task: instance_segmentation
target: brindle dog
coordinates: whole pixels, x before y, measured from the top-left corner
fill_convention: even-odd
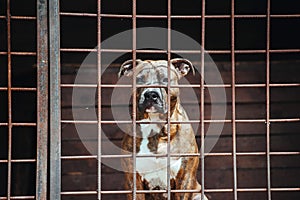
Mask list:
[[[137,86],[146,86],[137,88],[137,118],[141,123],[137,124],[136,150],[137,154],[136,163],[136,182],[137,190],[167,190],[167,172],[170,173],[170,177],[171,189],[178,190],[196,190],[199,192],[191,193],[171,193],[171,199],[178,200],[201,200],[201,187],[196,178],[199,161],[198,156],[182,157],[171,157],[170,162],[169,171],[167,165],[167,158],[160,156],[154,157],[157,155],[167,154],[168,132],[170,135],[170,153],[175,154],[198,153],[198,149],[193,130],[191,124],[186,123],[178,124],[171,123],[169,132],[167,129],[167,113],[170,108],[170,121],[176,121],[183,122],[188,121],[188,116],[180,103],[179,92],[179,88],[173,87],[168,91],[167,86],[168,82],[172,86],[178,85],[178,80],[192,71],[194,74],[194,69],[192,64],[189,60],[179,58],[170,60],[170,81],[168,81],[168,62],[164,60],[144,60],[136,60],[135,74],[133,71],[133,60],[125,61],[120,68],[119,77],[123,76],[132,77],[134,73]],[[133,168],[133,159],[126,158],[122,160],[122,166],[125,172],[125,188],[132,191],[133,185]],[[167,193],[149,193],[142,194],[138,193],[135,199],[142,200],[160,200],[167,199]],[[125,134],[122,145],[123,152],[128,153],[133,151],[133,138],[132,134]],[[168,92],[170,93],[170,106],[168,103]],[[128,199],[132,199],[132,194],[128,194]],[[144,154],[144,157],[139,156]]]

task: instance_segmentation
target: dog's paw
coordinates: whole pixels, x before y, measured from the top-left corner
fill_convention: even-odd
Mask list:
[[[193,199],[194,200],[208,200],[208,199],[204,194],[204,199],[201,198],[201,194],[198,194],[194,196]]]

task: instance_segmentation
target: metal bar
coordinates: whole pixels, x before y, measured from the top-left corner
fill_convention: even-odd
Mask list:
[[[205,159],[204,161],[205,153],[205,125],[204,121],[205,117],[205,109],[204,105],[205,99],[205,95],[204,91],[205,87],[205,80],[204,82],[205,76],[205,69],[204,71],[205,63],[205,13],[205,8],[206,4],[205,0],[202,0],[201,23],[202,23],[201,30],[201,74],[200,79],[201,77],[200,84],[200,120],[201,126],[200,124],[201,130],[200,129],[201,139],[201,147],[200,151],[201,169],[201,199],[205,199],[205,193],[204,195],[205,185]]]
[[[117,18],[133,18],[133,15],[128,15],[114,14],[103,14],[100,16],[104,17]],[[135,16],[136,18],[136,15]]]
[[[299,87],[300,85],[300,83],[288,83],[284,84],[286,83],[279,84],[275,83],[277,84],[271,84],[270,82],[269,86],[272,87]]]
[[[270,49],[269,48],[269,52],[272,53],[299,53],[300,51],[300,49],[272,49],[274,50]]]
[[[97,193],[97,191],[68,191],[64,192],[61,192],[62,195],[92,195]],[[168,191],[166,190],[137,190],[137,193],[140,194],[152,194],[165,193]],[[101,194],[129,194],[133,191],[127,190],[118,190],[114,191],[101,191]],[[197,190],[171,190],[171,192],[182,193],[194,193],[199,191]]]
[[[61,159],[64,160],[80,160],[93,159],[97,159],[98,157],[98,155],[82,155],[80,156],[61,156]]]
[[[8,167],[7,186],[7,199],[11,199],[11,187],[12,181],[11,183],[12,164],[11,159],[12,161],[12,90],[11,92],[12,84],[12,74],[11,51],[11,19],[10,4],[10,0],[7,0],[7,6],[6,10],[7,14],[6,18],[7,22],[7,54],[8,80],[8,130]]]
[[[300,188],[271,188],[271,191],[279,192],[278,191],[280,192],[281,191],[300,191]]]
[[[102,119],[102,115],[101,108],[102,100],[101,102],[102,97],[101,92],[102,78],[101,80],[102,75],[101,64],[101,0],[98,0],[97,5],[97,78],[98,76],[97,83],[97,94],[98,92],[97,101],[98,105],[97,109],[98,125],[97,130],[98,128],[98,152],[97,156],[98,174],[98,184],[98,189],[97,193],[98,197],[98,200],[101,200],[101,193],[102,189],[101,184],[102,184],[101,177],[102,173],[101,169],[102,157],[102,151],[101,153],[102,145],[102,141],[101,143],[102,137],[101,138],[102,130],[102,123],[101,125]]]
[[[23,159],[13,160],[12,158],[11,162],[14,163],[29,163],[36,162],[36,159]],[[8,163],[8,160],[0,160],[0,163]]]
[[[288,119],[269,119],[269,122],[296,122],[300,121],[300,118],[292,118]]]
[[[66,192],[62,192],[59,194],[64,195],[95,195],[99,192],[97,191],[64,191]]]
[[[80,156],[62,156],[61,159],[64,160],[80,160],[97,159],[98,155],[82,155]],[[170,157],[197,157],[201,156],[201,153],[180,153],[182,154],[176,153],[172,153],[171,152]],[[237,152],[236,155],[239,156],[265,156],[267,152]],[[112,155],[101,155],[101,158],[109,158],[113,159],[120,158],[131,158],[132,156],[131,154],[125,155],[121,154],[117,155],[118,154],[114,154]],[[275,156],[280,156],[284,155],[288,156],[296,155],[300,155],[300,152],[270,152],[270,155]],[[136,157],[140,158],[148,158],[155,157],[153,158],[167,157],[167,154],[154,154],[156,155],[150,154],[145,154],[141,155],[136,155]],[[233,156],[233,153],[229,152],[227,152],[222,153],[204,153],[205,156]],[[34,162],[34,160],[12,160],[12,162]],[[7,160],[1,160],[0,162],[5,163],[7,163]]]
[[[97,14],[99,13],[82,13],[66,12],[60,12],[59,14],[62,16],[66,16],[81,17],[101,17]]]
[[[60,194],[65,195],[93,195],[97,193],[97,191],[67,191]],[[101,191],[101,194],[107,194],[105,195],[112,194],[129,194],[133,191],[127,190],[108,190],[106,191]],[[241,188],[243,189],[238,189],[238,192],[262,192],[267,191],[267,188]],[[221,189],[206,189],[205,192],[210,193],[218,193],[233,192],[233,189],[219,188]],[[167,191],[165,190],[137,190],[137,193],[140,194],[147,194],[164,193]],[[276,192],[289,191],[300,191],[300,188],[271,188],[271,190]],[[193,193],[198,191],[196,190],[171,190],[171,192],[184,193]],[[5,199],[7,198],[3,198],[1,199]]]
[[[96,49],[86,48],[61,48],[60,51],[65,52],[97,52],[97,50]],[[235,50],[234,52],[238,54],[259,54],[266,53],[266,50],[263,50],[256,49],[252,50]],[[300,49],[270,49],[269,52],[272,53],[299,53]],[[132,51],[133,50],[127,49],[101,49],[101,52],[122,53],[128,53]],[[153,50],[139,49],[135,51],[138,53],[167,53],[167,51],[165,50]],[[171,50],[171,53],[184,53],[197,54],[201,53],[201,50]],[[216,50],[206,50],[207,53],[212,54],[229,54],[232,52],[229,50],[220,50],[214,49]],[[10,55],[23,55],[36,56],[36,52],[16,52],[12,51]],[[7,55],[7,52],[0,52],[0,55]]]
[[[26,55],[31,56],[35,56],[38,54],[35,52],[10,52],[11,55]],[[0,52],[0,55],[6,55],[9,53],[5,52]]]
[[[61,158],[60,160],[61,152],[61,95],[60,84],[61,80],[60,73],[60,51],[59,53],[60,45],[60,35],[59,4],[59,0],[50,0],[49,3],[49,20],[50,56],[50,113],[50,193],[49,191],[50,200],[60,200],[61,184]]]
[[[97,124],[97,121],[81,120],[63,120],[60,122],[68,124],[76,124],[74,123],[83,124]],[[262,123],[266,123],[266,119],[236,119],[235,122],[238,123],[251,123],[255,122],[256,123],[260,122]],[[125,124],[132,123],[132,121],[126,120],[102,120],[102,124],[117,124],[115,123]],[[268,121],[273,122],[296,122],[300,121],[300,118],[290,118],[288,119],[271,119]],[[230,123],[233,121],[229,119],[227,120],[215,120],[205,119],[204,122],[207,123]],[[173,124],[180,123],[184,124],[195,123],[201,123],[201,120],[189,120],[187,121],[182,122],[180,121],[172,121],[169,123]],[[146,122],[136,121],[137,124],[141,123],[145,124],[150,123],[150,122]],[[0,126],[6,126],[9,124],[5,123],[0,123]],[[162,123],[163,121],[156,122],[151,120],[151,123]],[[23,125],[30,126],[36,126],[33,124],[25,124]],[[20,124],[16,123],[16,126],[24,126],[21,124]]]
[[[97,49],[83,48],[60,48],[60,51],[63,52],[97,52]]]
[[[37,47],[37,99],[37,147],[36,186],[36,200],[43,200],[47,198],[47,173],[48,141],[48,24],[47,1],[42,0],[38,0],[37,3],[37,42],[38,40]]]
[[[15,199],[35,199],[35,196],[12,196],[8,199],[7,197],[0,197],[0,200],[4,200]]]
[[[61,48],[60,50],[63,52],[97,52],[97,49],[85,48]],[[239,54],[262,54],[266,53],[266,50],[255,49],[253,50],[234,50],[234,53]],[[270,49],[269,52],[272,53],[299,53],[300,49]],[[127,49],[101,49],[101,52],[105,52],[128,53],[132,51],[133,50]],[[215,49],[213,50],[206,50],[207,53],[212,54],[231,54],[232,50],[219,50]],[[197,54],[201,53],[201,50],[186,50],[182,49],[184,50],[171,50],[171,53],[184,53]],[[165,50],[153,50],[139,49],[135,51],[138,53],[167,53],[167,51]],[[35,55],[35,53],[33,52],[12,52],[12,55]],[[0,52],[0,55],[5,55],[8,53],[6,52]]]
[[[37,88],[12,88],[11,86],[11,91],[37,91]],[[9,89],[6,87],[0,87],[0,91],[6,91]]]
[[[236,145],[236,103],[235,99],[236,95],[235,80],[235,21],[234,0],[231,0],[231,66],[232,72],[231,70],[232,80],[232,91],[231,89],[232,95],[232,140],[233,150],[232,148],[233,154],[233,192],[234,200],[238,200],[237,191],[237,164]]]
[[[204,15],[206,16],[198,15],[173,15],[172,14],[171,19],[199,19],[203,18],[214,19],[230,19],[232,15]],[[60,12],[60,15],[64,16],[85,17],[97,17],[97,13],[76,12]],[[252,14],[247,14],[245,15],[236,15],[233,17],[237,19],[240,18],[267,18],[267,15],[262,14],[258,14],[250,15]],[[272,18],[300,18],[300,14],[274,14],[269,16]],[[101,14],[100,17],[113,18],[132,18],[132,15],[120,14]],[[137,18],[156,19],[167,19],[168,15],[136,15]],[[13,16],[13,19],[24,19],[22,18],[28,19],[32,19],[35,17],[19,16]],[[5,16],[0,16],[0,18],[5,18]]]
[[[37,18],[33,16],[11,16],[10,19],[26,20],[36,20]],[[0,19],[6,19],[6,16],[0,16]]]
[[[95,159],[99,156],[95,155],[83,155],[79,156],[62,156],[61,159],[64,160],[82,160]],[[201,156],[201,153],[180,153],[182,154],[176,153],[172,153],[171,152],[170,157],[197,157]],[[239,152],[235,155],[242,156],[265,156],[267,152]],[[118,154],[114,154],[112,155],[101,155],[101,158],[109,158],[113,159],[120,158],[131,158],[132,156],[131,154],[125,155],[121,154],[117,155]],[[275,156],[280,156],[284,155],[289,156],[296,155],[300,155],[300,152],[270,152],[270,155]],[[156,155],[150,154],[145,154],[141,155],[137,155],[136,157],[143,158],[152,158],[152,157],[156,158],[167,157],[167,154],[154,154]],[[225,152],[223,153],[206,153],[203,155],[208,156],[231,156],[234,154],[230,152],[226,153]],[[12,160],[12,162],[33,162],[36,160],[27,159],[29,160]],[[7,163],[7,160],[0,160],[0,162],[5,163]]]
[[[271,143],[270,136],[270,50],[270,11],[271,9],[270,0],[268,0],[267,3],[267,21],[266,42],[266,150],[267,156],[266,154],[267,164],[267,192],[268,200],[272,200],[271,193],[271,177],[270,148],[270,141]]]
[[[171,33],[171,0],[168,0],[167,3],[168,10],[167,17],[167,57],[168,65],[167,76],[168,80],[167,89],[167,105],[172,105],[171,104],[171,98],[170,94],[171,86],[170,88],[171,83],[170,79],[171,79]],[[171,122],[170,124],[171,118],[171,110],[170,106],[168,106],[167,109],[167,199],[170,200],[171,200],[171,181],[170,175],[171,173],[170,164],[171,156],[170,158],[171,148],[171,138],[170,134],[171,130]]]
[[[97,88],[97,84],[61,84],[62,89],[63,88],[75,88],[73,87],[82,88]],[[235,84],[236,89],[237,88],[249,88],[266,87],[266,84],[262,83],[263,84]],[[275,83],[273,84],[269,84],[270,87],[299,87],[300,83]],[[233,86],[230,84],[204,84],[205,89],[206,88],[230,88]],[[200,88],[202,84],[191,84],[187,85],[173,85],[169,87],[173,88]],[[130,88],[133,86],[131,85],[121,85],[115,84],[117,85],[102,84],[101,87],[104,88]],[[34,91],[37,89],[35,88],[12,88],[13,91]],[[135,87],[138,87],[136,88],[151,87],[156,88],[162,86],[156,85],[149,85],[147,86],[141,85]],[[5,91],[8,89],[6,88],[1,88],[0,86],[0,90]]]
[[[238,189],[239,192],[258,192],[267,191],[267,188],[245,188],[241,189]],[[205,191],[209,193],[214,193],[227,192],[231,192],[234,190],[230,189],[206,189]],[[300,189],[300,188],[271,188],[271,191],[299,191]]]
[[[37,126],[37,123],[14,123],[13,121],[12,125],[13,127],[16,126]]]
[[[137,104],[136,95],[137,97],[136,88],[136,81],[134,77],[136,77],[136,69],[135,71],[136,65],[136,58],[137,32],[136,34],[137,23],[136,16],[137,4],[136,0],[133,0],[132,3],[132,52],[133,68],[132,91],[133,98],[132,103],[133,104],[132,111],[132,118],[133,138],[133,150],[132,154],[133,158],[133,185],[132,196],[133,200],[137,200],[137,183],[136,179],[137,175],[136,170],[136,153],[137,155],[136,148],[136,144],[137,146],[136,140],[137,136],[136,123],[137,114],[136,112]]]
[[[300,14],[278,14],[274,15],[276,14],[271,15],[270,13],[269,17],[270,15],[270,18],[300,18]],[[268,15],[266,16],[268,17]]]

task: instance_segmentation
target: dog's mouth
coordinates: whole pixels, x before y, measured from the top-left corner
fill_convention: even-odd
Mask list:
[[[149,101],[145,101],[141,104],[139,104],[139,109],[141,112],[152,113],[163,113],[161,114],[165,113],[163,107],[163,105],[157,102]]]
[[[145,112],[150,113],[156,113],[159,111],[154,107],[156,106],[151,106],[150,108],[146,108],[145,111]]]

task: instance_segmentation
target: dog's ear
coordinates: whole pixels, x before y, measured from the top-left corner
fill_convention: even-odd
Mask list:
[[[124,75],[128,77],[132,76],[133,74],[133,60],[128,60],[126,61],[121,65],[120,70],[118,74],[119,78]],[[136,61],[136,66],[142,62],[142,60],[138,59]]]
[[[188,60],[186,59],[180,58],[176,58],[169,61],[174,65],[175,69],[179,72],[180,76],[182,77],[186,75],[192,70],[194,76],[195,74],[195,72],[193,64]]]

